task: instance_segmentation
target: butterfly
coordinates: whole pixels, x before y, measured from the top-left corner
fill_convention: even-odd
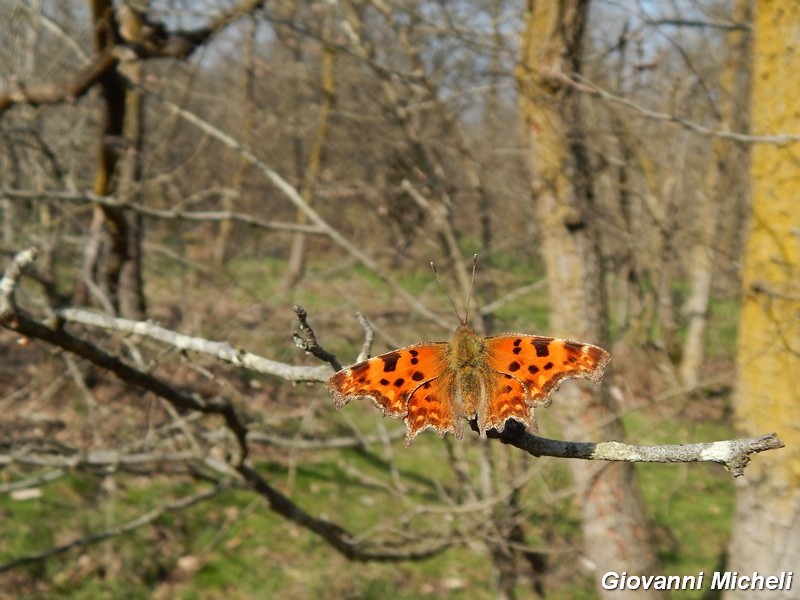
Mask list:
[[[388,352],[338,371],[326,383],[334,398],[335,406],[339,409],[353,399],[369,398],[388,416],[404,419],[407,429],[405,444],[409,446],[420,431],[430,427],[442,437],[449,432],[462,439],[464,418],[475,421],[482,438],[490,428],[502,432],[509,418],[521,422],[532,432],[538,431],[533,409],[538,406],[550,406],[550,394],[567,378],[585,378],[599,384],[611,355],[602,348],[590,344],[534,335],[510,333],[481,338],[464,318],[459,317],[460,324],[449,342],[423,342]]]

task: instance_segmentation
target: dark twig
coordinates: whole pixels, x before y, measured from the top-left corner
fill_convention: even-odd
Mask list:
[[[334,355],[327,351],[319,345],[314,331],[307,321],[307,313],[304,308],[299,305],[293,305],[292,309],[297,316],[299,324],[300,334],[294,334],[293,338],[296,346],[306,352],[323,361],[328,363],[337,371],[342,370],[342,365]]]
[[[264,480],[259,473],[245,465],[236,468],[252,488],[265,498],[273,511],[315,533],[324,539],[335,549],[350,560],[365,561],[391,562],[401,560],[423,560],[443,552],[453,544],[455,540],[447,538],[425,542],[419,547],[402,547],[394,548],[387,544],[375,544],[373,550],[368,543],[358,543],[349,533],[336,523],[310,515]]]

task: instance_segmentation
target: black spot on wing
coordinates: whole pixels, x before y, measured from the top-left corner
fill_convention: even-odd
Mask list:
[[[384,364],[383,372],[392,372],[396,370],[398,359],[399,361],[400,355],[398,352],[390,352],[380,357]]]
[[[538,357],[547,357],[549,354],[549,341],[542,339],[534,339],[533,343]]]

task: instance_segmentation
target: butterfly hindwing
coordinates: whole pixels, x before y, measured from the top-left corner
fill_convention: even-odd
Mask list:
[[[408,413],[405,419],[407,426],[406,445],[409,446],[417,434],[427,427],[432,427],[442,438],[447,431],[452,432],[459,440],[463,434],[463,427],[462,423],[463,409],[456,404],[453,394],[455,384],[456,372],[446,368],[437,378],[425,382],[413,391],[408,402]]]
[[[527,390],[522,381],[509,374],[491,371],[488,377],[487,388],[487,401],[481,412],[477,415],[479,432],[484,437],[487,429],[495,429],[502,432],[508,419],[512,418],[524,424],[534,433],[538,430],[533,414],[533,408],[526,402]]]

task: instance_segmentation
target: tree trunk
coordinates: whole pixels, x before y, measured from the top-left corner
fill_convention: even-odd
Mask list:
[[[562,75],[569,77],[578,71],[582,36],[589,1],[576,0],[542,1],[529,0],[529,12],[524,44],[521,78],[522,102],[531,144],[532,185],[542,240],[541,244],[550,292],[551,326],[553,334],[598,344],[604,342],[607,319],[602,281],[602,273],[587,162],[578,124],[577,96],[571,88],[563,83]],[[604,572],[657,573],[657,562],[649,537],[649,529],[631,464],[601,465],[572,460],[571,468],[578,487],[583,514],[582,525],[586,555],[595,568],[594,576],[598,584]],[[563,387],[557,395],[555,411],[567,439],[622,439],[623,432],[610,396],[603,391],[572,383]],[[662,592],[637,590],[629,593],[637,598],[661,598]],[[623,598],[627,592],[598,590],[603,597]]]
[[[700,376],[705,354],[705,337],[715,265],[713,256],[726,224],[732,217],[723,218],[725,211],[732,216],[739,212],[735,209],[740,203],[736,196],[740,188],[736,183],[742,177],[738,169],[740,149],[738,143],[721,138],[715,138],[711,144],[711,159],[704,193],[698,196],[697,239],[692,255],[690,279],[691,291],[684,308],[688,324],[679,370],[681,381],[685,389],[694,389],[700,382]],[[720,80],[720,128],[741,131],[745,130],[747,119],[747,77],[741,76],[748,71],[747,66],[750,34],[748,30],[736,29],[727,34],[728,53]],[[750,21],[750,0],[738,0],[732,20],[737,23],[746,23]]]
[[[118,208],[97,205],[88,242],[84,254],[80,280],[76,287],[74,304],[88,304],[100,292],[103,296],[100,301],[106,308],[113,307],[113,311],[127,318],[141,319],[146,316],[141,271],[141,253],[142,219]],[[141,135],[142,101],[140,91],[125,88],[118,64],[104,74],[99,82],[102,91],[104,111],[103,127],[93,192],[100,195],[108,195],[121,190],[126,194],[136,194],[135,182],[139,180]],[[93,0],[91,4],[95,36],[95,46],[98,54],[109,52],[115,45],[118,32],[122,32],[127,41],[136,42],[142,26],[141,16],[124,6],[120,16],[122,23],[118,28],[111,0]],[[129,76],[140,77],[141,64],[129,64]]]
[[[800,389],[796,380],[800,366],[800,214],[798,171],[800,145],[754,145],[751,160],[752,207],[750,235],[746,245],[742,278],[743,291],[737,357],[739,375],[735,400],[736,422],[744,435],[776,430],[787,447],[779,452],[765,454],[752,464],[738,489],[736,518],[730,550],[730,569],[749,575],[755,570],[765,575],[787,571],[800,572],[800,538],[796,531],[800,513]],[[800,85],[800,56],[794,40],[800,16],[800,4],[763,0],[755,3],[752,103],[752,125],[754,134],[800,134],[797,118],[797,90]],[[778,591],[737,590],[726,592],[725,600],[763,598],[797,598],[797,589]]]
[[[321,173],[325,148],[328,141],[331,113],[334,107],[336,91],[336,74],[335,69],[336,49],[330,44],[324,43],[322,47],[321,79],[320,83],[321,91],[320,103],[315,132],[302,178],[301,194],[308,205],[313,204],[315,189]],[[293,236],[286,274],[282,283],[283,290],[288,291],[294,288],[304,275],[306,263],[306,234],[298,232]],[[326,15],[324,29],[328,38],[333,27],[330,15]],[[307,223],[307,216],[304,211],[298,211],[296,221],[300,225]]]

